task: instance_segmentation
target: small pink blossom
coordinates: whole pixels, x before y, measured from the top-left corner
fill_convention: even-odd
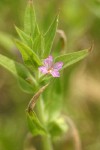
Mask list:
[[[53,57],[52,56],[48,56],[48,58],[44,59],[44,65],[40,67],[39,66],[39,71],[44,74],[50,74],[54,77],[60,77],[60,75],[59,71],[62,67],[63,66],[63,62],[59,62],[53,63]]]

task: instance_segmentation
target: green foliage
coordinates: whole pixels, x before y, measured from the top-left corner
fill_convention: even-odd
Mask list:
[[[60,61],[64,62],[64,64],[63,68],[67,67],[81,60],[86,57],[89,53],[89,49],[85,49],[87,50],[83,50],[76,52],[70,53],[59,56],[55,58],[55,61]]]
[[[17,27],[15,27],[17,32],[19,35],[22,41],[23,43],[24,41],[24,44],[28,45],[31,49],[37,53],[42,51],[41,49],[43,44],[42,43],[43,36],[41,34],[39,30],[38,25],[36,21],[35,11],[33,5],[32,1],[29,1],[28,5],[26,9],[24,20],[24,31],[22,31]]]
[[[35,24],[36,20],[35,13],[32,1],[30,0],[28,3],[25,13],[24,22],[24,29],[25,33],[29,35],[30,36],[32,36],[34,34]]]
[[[60,79],[56,79],[52,84],[50,84],[48,88],[49,88],[47,92],[46,90],[44,93],[44,99],[46,99],[45,106],[45,113],[47,117],[47,123],[48,121],[50,122],[54,121],[59,116],[62,109],[63,98],[62,95],[62,88],[61,81],[62,83],[61,77]],[[52,98],[51,96],[52,94]]]
[[[37,36],[36,37],[33,44],[33,49],[39,56],[43,55],[44,49],[44,37],[40,34]]]
[[[44,56],[46,57],[50,54],[52,46],[56,32],[58,24],[58,19],[59,15],[57,15],[54,20],[50,26],[48,30],[44,36],[45,40],[45,47]]]
[[[26,68],[21,64],[12,60],[13,59],[7,58],[7,57],[0,54],[0,65],[7,69],[9,71],[18,79],[23,90],[27,92],[32,93],[34,92],[34,86],[33,86],[26,81],[29,77],[33,82],[33,78],[29,71],[26,69],[28,68]]]
[[[33,52],[31,48],[21,42],[17,40],[15,41],[16,43],[16,45],[20,52],[21,52],[22,56],[23,59],[26,65],[33,65],[35,68],[37,65],[41,65],[41,61],[35,52],[34,51]]]
[[[65,121],[63,117],[59,117],[61,118],[55,118],[57,119],[53,121],[48,124],[48,129],[53,139],[59,138],[61,136],[66,132],[67,132],[68,128],[68,126]]]
[[[19,36],[23,43],[28,45],[28,46],[32,47],[32,40],[30,36],[29,36],[24,32],[17,27],[15,25],[15,28]]]
[[[40,33],[40,32],[37,22],[35,22],[35,26],[33,38],[37,37]]]
[[[33,135],[33,136],[40,135],[45,135],[46,133],[46,131],[42,124],[38,119],[35,113],[36,112],[31,111],[29,112],[27,112],[27,116],[28,124],[30,131]]]

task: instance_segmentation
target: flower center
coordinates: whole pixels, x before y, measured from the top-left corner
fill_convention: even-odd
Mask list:
[[[48,73],[51,73],[53,68],[52,67],[48,69]]]

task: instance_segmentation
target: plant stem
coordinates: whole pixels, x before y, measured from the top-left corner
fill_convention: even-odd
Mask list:
[[[40,97],[40,98],[37,103],[37,111],[39,119],[44,126],[45,126],[45,118],[44,109],[43,100],[41,96]],[[53,149],[52,145],[51,140],[48,132],[48,135],[46,135],[42,136],[43,148],[43,150],[53,150]]]
[[[52,143],[51,145],[51,140],[49,136],[44,136],[42,137],[43,147],[44,149],[42,150],[53,150]]]

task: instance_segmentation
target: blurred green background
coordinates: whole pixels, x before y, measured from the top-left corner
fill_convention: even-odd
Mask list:
[[[100,150],[100,0],[38,0],[33,1],[35,8],[38,22],[42,31],[45,32],[56,13],[60,10],[59,29],[63,30],[65,34],[67,39],[65,47],[66,52],[70,52],[79,50],[90,47],[92,41],[94,41],[94,48],[91,54],[87,58],[80,62],[64,70],[64,76],[63,103],[63,112],[67,114],[71,118],[75,124],[78,130],[82,144],[82,150]],[[19,89],[18,84],[15,78],[7,71],[4,68],[0,67],[0,150],[26,150],[24,144],[25,146],[26,137],[28,130],[25,113],[25,110],[29,101],[32,96],[23,92]],[[16,24],[18,27],[23,29],[23,18],[26,5],[28,1],[20,0],[0,0],[0,53],[21,62],[22,61],[19,53],[12,41],[13,41],[13,37],[17,37],[14,26]],[[68,134],[66,141],[60,149],[65,150],[67,149],[70,150],[74,149],[72,145],[73,145],[73,141],[72,137]],[[56,39],[54,44],[56,44]],[[30,148],[29,150],[34,150]],[[56,149],[58,149],[56,145]]]

